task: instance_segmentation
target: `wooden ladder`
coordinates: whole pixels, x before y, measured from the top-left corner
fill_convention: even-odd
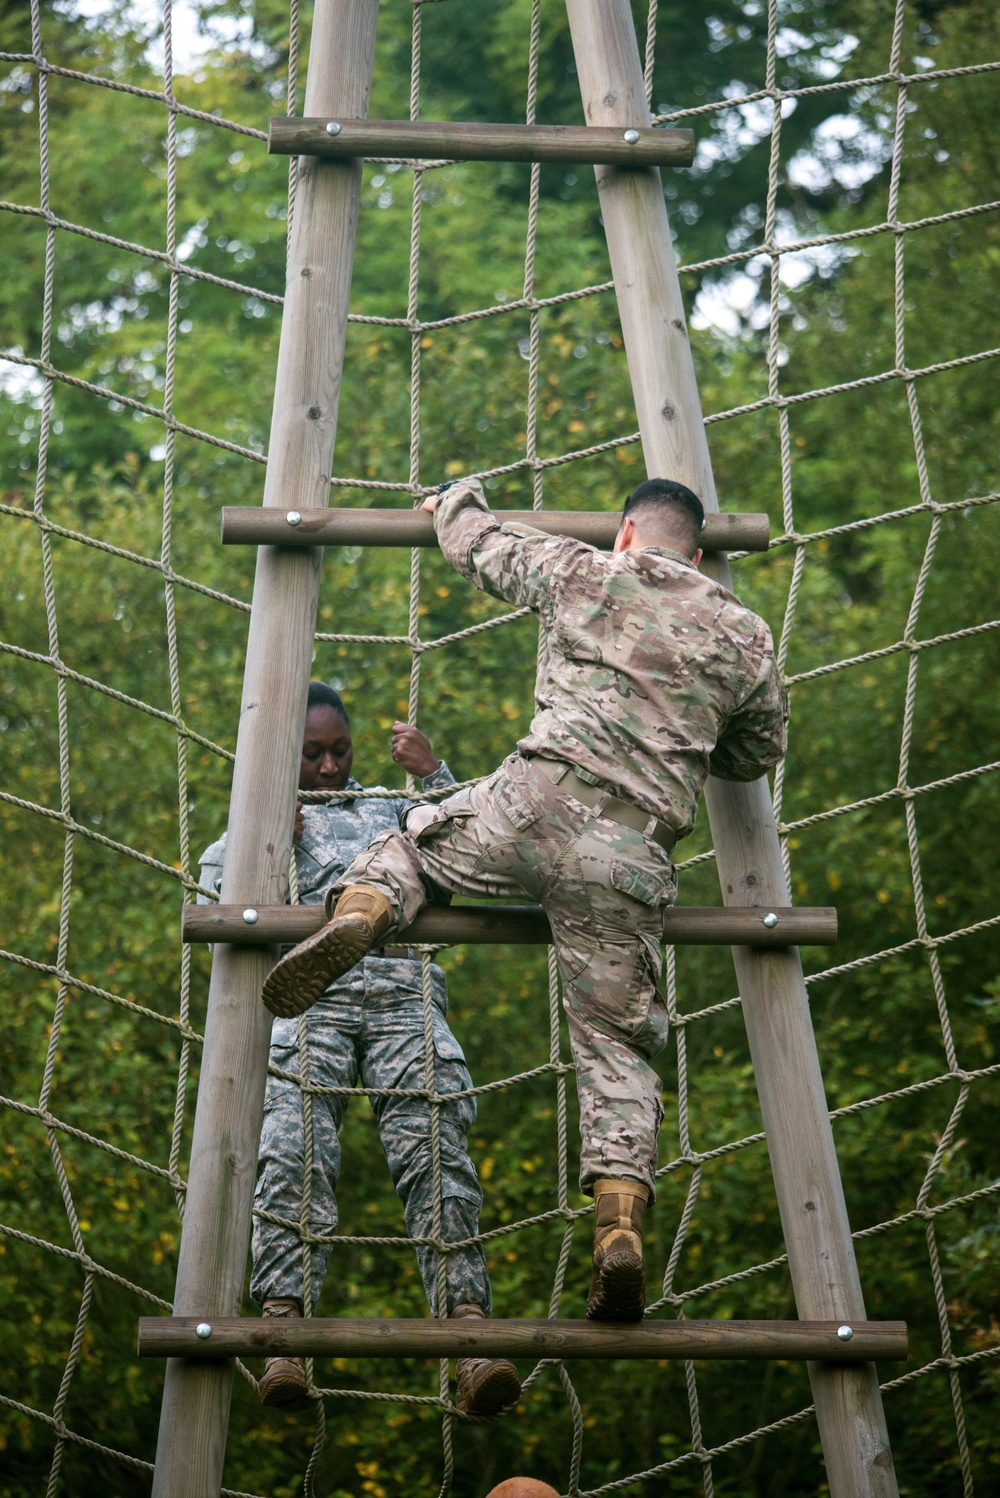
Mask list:
[[[690,159],[690,131],[652,131],[629,0],[566,0],[587,126],[582,128],[448,125],[367,121],[379,0],[316,0],[304,120],[273,122],[272,149],[302,152],[289,257],[263,506],[226,515],[227,539],[259,542],[219,912],[188,910],[187,938],[216,941],[172,1319],[144,1319],[140,1351],[168,1357],[153,1486],[154,1498],[216,1498],[221,1489],[235,1355],[277,1351],[280,1337],[294,1335],[298,1353],[371,1355],[373,1327],[386,1354],[440,1356],[472,1349],[445,1323],[326,1321],[270,1324],[240,1319],[271,1026],[259,994],[280,937],[303,914],[285,906],[298,768],[315,629],[321,550],[361,526],[371,544],[429,544],[427,520],[399,513],[375,540],[373,513],[327,511],[364,153],[594,162],[647,472],[680,480],[698,493],[711,520],[705,572],[730,586],[725,546],[740,544],[759,517],[720,517],[658,167]],[[696,912],[674,911],[671,938],[736,942],[733,953],[800,1323],[644,1323],[624,1336],[585,1322],[486,1322],[475,1350],[558,1356],[807,1357],[830,1492],[834,1498],[894,1498],[897,1490],[873,1357],[905,1357],[905,1327],[867,1322],[797,947],[787,942],[831,939],[831,912],[791,911],[767,780],[747,785],[709,780],[706,797],[725,908],[710,912],[698,938]],[[455,910],[429,917],[444,940],[487,938],[512,916]],[[522,913],[521,939],[545,940],[539,912]],[[247,909],[258,911],[260,939],[248,942]],[[592,516],[562,518],[585,528],[611,523]]]

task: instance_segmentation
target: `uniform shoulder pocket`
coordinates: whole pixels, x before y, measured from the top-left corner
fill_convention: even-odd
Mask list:
[[[666,902],[670,897],[672,886],[670,879],[622,860],[614,860],[611,867],[611,883],[617,889],[643,904],[654,908]]]

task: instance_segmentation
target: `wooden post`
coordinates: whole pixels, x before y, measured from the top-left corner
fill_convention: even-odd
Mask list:
[[[764,952],[734,947],[734,957],[799,1316],[804,1319],[864,1320],[865,1311],[797,949]],[[595,169],[648,475],[679,479],[699,494],[707,511],[718,508],[659,171],[621,172],[612,167]],[[897,1488],[874,1365],[809,1364],[829,1487],[833,1498],[895,1498]],[[600,126],[648,124],[642,68],[628,0],[566,0],[587,123]],[[706,796],[725,904],[789,904],[766,777],[749,785],[709,781]],[[719,556],[711,562],[711,574],[729,586],[729,564]]]
[[[241,1309],[271,1023],[259,997],[263,980],[276,955],[273,948],[224,945],[214,955],[174,1306],[176,1314],[235,1315]],[[281,904],[286,896],[295,796],[315,624],[321,552],[262,548],[258,554],[231,802],[222,896],[229,903]],[[308,510],[328,503],[361,179],[361,163],[300,162],[263,504]],[[167,1362],[152,1498],[218,1498],[222,1480],[234,1363],[175,1358]],[[316,0],[306,101],[310,113],[367,113],[379,0]]]

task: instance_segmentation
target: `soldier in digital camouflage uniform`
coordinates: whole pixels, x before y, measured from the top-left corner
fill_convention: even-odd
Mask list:
[[[321,1086],[421,1089],[426,1085],[422,960],[409,948],[381,948],[324,990],[305,1020],[310,1081]],[[304,1297],[303,1248],[297,1230],[302,1202],[305,1148],[303,1098],[297,1082],[272,1075],[275,1069],[293,1078],[300,1074],[298,1019],[281,1018],[273,1026],[255,1202],[251,1295],[266,1315],[301,1316]],[[326,890],[376,838],[400,829],[408,803],[387,796],[297,806],[294,845],[299,901],[322,904]],[[434,1237],[430,1108],[421,1098],[384,1096],[371,1098],[386,1158],[411,1238]],[[463,1096],[439,1106],[442,1239],[459,1242],[477,1235],[482,1193],[466,1144],[476,1113],[475,1097]],[[338,1134],[349,1098],[312,1094],[313,1160],[308,1218],[311,1232],[328,1240],[311,1246],[311,1300],[318,1300],[338,1222],[336,1194],[341,1156]],[[310,684],[300,777],[302,790],[362,790],[350,775],[353,753],[349,723],[340,695],[320,682]],[[490,1414],[518,1399],[521,1387],[512,1363],[469,1358],[458,1360],[458,1405],[469,1413]],[[445,1259],[448,1316],[484,1317],[490,1312],[491,1290],[483,1251],[479,1243],[450,1252]],[[435,1087],[443,1095],[473,1087],[462,1051],[445,1019],[448,1002],[444,972],[430,965]],[[455,782],[445,763],[436,759],[425,736],[410,725],[394,725],[392,757],[421,778],[423,790],[446,788]],[[269,1358],[260,1386],[263,1403],[289,1409],[310,1403],[303,1359]],[[416,1252],[429,1304],[437,1310],[438,1253],[423,1245]],[[203,887],[220,890],[225,836],[202,855]]]
[[[677,893],[670,849],[694,824],[700,791],[709,773],[730,780],[755,780],[780,759],[785,749],[787,709],[767,625],[698,569],[702,505],[686,487],[664,480],[646,480],[628,498],[612,556],[574,540],[544,535],[526,523],[501,523],[490,513],[478,482],[465,479],[427,499],[447,561],[479,588],[540,616],[535,718],[517,750],[486,782],[409,813],[405,830],[384,832],[333,886],[327,897],[328,925],[281,960],[265,982],[264,999],[277,1012],[291,1013],[321,991],[332,972],[343,972],[397,924],[407,925],[426,902],[460,892],[477,896],[528,896],[541,902],[550,919],[577,1075],[581,1117],[581,1188],[596,1197],[594,1261],[587,1315],[605,1319],[639,1319],[644,1307],[641,1226],[645,1205],[653,1197],[657,1134],[662,1115],[659,1080],[649,1061],[667,1042],[667,1014],[656,987],[660,971],[663,911]]]

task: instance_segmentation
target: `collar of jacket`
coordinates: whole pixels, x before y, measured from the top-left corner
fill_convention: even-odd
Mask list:
[[[692,559],[673,549],[664,546],[652,545],[640,548],[634,552],[624,554],[639,557],[649,553],[659,556],[663,556],[680,563],[686,567],[697,570]]]

